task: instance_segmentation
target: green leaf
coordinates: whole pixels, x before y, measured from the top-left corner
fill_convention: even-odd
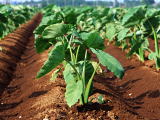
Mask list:
[[[110,23],[106,25],[106,37],[110,40],[108,41],[112,41],[116,35],[117,33],[117,31],[114,23]]]
[[[76,103],[77,103],[80,98],[82,94],[82,85],[83,87],[82,81],[79,81],[75,82],[74,81],[70,82],[68,85],[67,83],[66,89],[65,98],[67,102],[67,103],[70,107]]]
[[[61,70],[61,68],[60,68],[56,70],[52,73],[52,75],[50,79],[51,81],[55,81],[57,79],[58,75],[58,74]]]
[[[45,50],[49,48],[51,45],[47,39],[43,39],[42,37],[36,36],[35,45],[36,51],[37,53],[41,53]]]
[[[142,45],[145,40],[140,40],[142,41],[137,41],[132,47],[128,54],[127,53],[127,57],[129,57],[134,54],[134,53],[138,51],[138,50]]]
[[[44,16],[40,24],[40,26],[43,25],[48,25],[49,22],[52,22],[50,23],[55,24],[57,20],[54,20],[55,16],[56,15],[52,15],[48,16]]]
[[[56,24],[54,24],[47,27],[45,29],[42,34],[43,38],[46,39],[53,39],[54,38],[59,37],[67,33],[69,29],[69,25],[60,23]]]
[[[68,24],[76,24],[78,13],[77,15],[74,9],[69,9],[65,11],[65,21],[64,22]]]
[[[93,48],[91,48],[91,50],[95,55],[96,53],[97,58],[98,56],[99,61],[102,65],[107,67],[110,71],[114,73],[117,77],[122,78],[124,74],[124,70],[120,63],[112,56],[107,53],[104,52],[100,50],[97,50]]]
[[[92,63],[93,62],[86,61],[85,66],[85,84],[86,86],[88,82],[91,77],[93,72],[94,72],[94,67]],[[79,61],[77,65],[78,65],[79,69],[78,67],[79,70],[78,70],[81,75],[82,73],[81,72],[83,71],[84,63],[84,61]]]
[[[145,16],[147,19],[153,17],[154,17],[160,14],[160,10],[152,8],[147,8],[147,10]]]
[[[99,104],[104,104],[105,102],[103,96],[104,95],[99,95],[97,100]]]
[[[103,50],[104,48],[104,41],[100,36],[98,32],[94,31],[93,32],[87,33],[81,33],[81,37],[84,42],[85,43],[87,47],[92,48],[99,49]]]
[[[42,34],[42,33],[46,27],[53,24],[60,23],[62,20],[62,16],[60,12],[56,12],[54,15],[44,16],[39,26],[38,26],[34,32],[34,33],[38,34]]]
[[[128,12],[124,15],[122,21],[122,25],[126,25],[124,26],[129,27],[139,24],[141,21],[141,20],[145,18],[145,11],[146,13],[145,8],[144,6],[140,6],[140,7],[129,8]]]
[[[118,33],[124,29],[125,28],[121,25],[116,23],[117,24],[113,23],[110,23],[106,24],[106,36],[109,40],[110,41],[111,41],[116,37]]]
[[[119,32],[118,35],[118,41],[120,41],[126,38],[127,34],[129,31],[129,29],[127,28],[125,28]]]
[[[42,33],[47,26],[48,25],[40,25],[35,29],[34,34],[42,34]]]
[[[98,74],[102,73],[102,69],[100,65],[98,65],[98,63],[94,61],[90,61],[90,62],[92,65],[94,69],[94,71],[95,69],[97,74]],[[97,68],[97,66],[98,66],[98,67]]]
[[[155,52],[151,52],[148,57],[149,60],[155,60],[157,55]]]
[[[63,45],[59,45],[59,43],[57,43],[54,48],[53,48],[49,54],[49,58],[48,59],[44,64],[43,66],[38,73],[37,78],[39,78],[50,72],[51,70],[55,68],[64,60],[65,54],[64,46]]]
[[[160,58],[155,52],[151,52],[148,57],[148,59],[153,60],[155,61],[157,70],[159,70],[160,68]]]
[[[76,77],[72,68],[69,64],[67,64],[63,73],[65,81],[67,86],[66,87],[65,100],[66,98],[67,103],[70,107],[78,102],[78,101],[81,97],[83,90],[83,86],[82,81],[78,80],[80,81],[77,81],[77,77]]]

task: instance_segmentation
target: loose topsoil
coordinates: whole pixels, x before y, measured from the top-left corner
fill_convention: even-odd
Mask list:
[[[12,78],[8,78],[10,82],[3,92],[0,97],[0,120],[42,120],[45,118],[49,120],[160,120],[160,73],[149,67],[148,67],[141,63],[136,59],[132,59],[128,60],[123,52],[118,48],[112,45],[107,46],[105,51],[109,53],[118,59],[125,69],[125,77],[121,80],[115,77],[112,73],[105,69],[103,74],[96,75],[94,79],[94,92],[90,99],[95,98],[100,95],[104,95],[105,103],[103,104],[98,104],[96,99],[93,101],[94,103],[84,106],[79,106],[78,104],[70,108],[67,106],[64,97],[65,88],[65,84],[61,74],[59,74],[58,79],[52,82],[50,79],[52,72],[43,77],[39,79],[34,79],[37,73],[41,67],[48,56],[48,51],[41,54],[36,54],[34,47],[34,39],[33,34],[31,37],[27,38],[28,40],[27,46],[24,45],[25,49],[26,49],[18,62],[15,70],[10,72],[14,73],[13,74]]]

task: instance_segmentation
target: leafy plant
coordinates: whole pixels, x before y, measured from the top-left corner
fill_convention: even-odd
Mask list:
[[[39,78],[50,72],[51,70],[55,69],[58,65],[63,64],[64,71],[63,72],[64,79],[66,83],[66,90],[65,97],[68,105],[71,106],[75,104],[79,101],[83,105],[88,103],[88,99],[91,94],[93,90],[93,82],[94,76],[100,67],[100,64],[106,67],[116,75],[117,77],[122,78],[124,74],[124,70],[121,65],[115,58],[108,54],[104,52],[103,51],[104,47],[103,40],[99,35],[99,33],[95,31],[89,32],[77,32],[77,31],[74,26],[66,24],[61,23],[57,23],[57,24],[50,25],[43,30],[41,40],[37,39],[35,44],[37,51],[43,52],[45,50],[42,46],[55,45],[49,53],[49,57],[47,61],[46,61],[41,69],[38,73],[37,78]],[[97,63],[91,59],[91,55],[89,54],[94,53],[97,57],[99,61],[98,63]]]

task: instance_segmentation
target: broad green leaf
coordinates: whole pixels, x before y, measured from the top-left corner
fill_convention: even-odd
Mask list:
[[[53,15],[48,16],[44,16],[42,20],[42,21],[39,26],[38,26],[34,32],[34,33],[38,34],[42,34],[42,33],[46,27],[53,24],[60,23],[62,21],[62,17],[61,13],[57,12]]]
[[[49,48],[51,45],[47,39],[42,39],[44,38],[40,37],[37,36],[35,41],[35,45],[36,51],[37,53],[41,53],[45,50]]]
[[[97,50],[93,48],[91,48],[91,50],[95,55],[96,53],[97,58],[98,56],[99,61],[102,65],[106,67],[117,76],[117,77],[122,78],[124,74],[124,70],[120,63],[112,56],[105,52],[100,50]]]
[[[43,38],[46,39],[53,39],[54,38],[59,37],[67,33],[69,29],[69,25],[60,23],[56,24],[54,24],[47,27],[45,29],[42,34]]]
[[[104,41],[100,36],[98,32],[94,31],[95,32],[85,33],[81,33],[81,37],[84,42],[85,43],[87,47],[92,48],[99,49],[103,50],[104,48]]]
[[[126,38],[127,34],[129,31],[129,29],[127,28],[125,28],[118,33],[118,38],[117,36],[118,40],[119,41],[120,41]]]
[[[152,31],[152,27],[156,30],[159,26],[159,24],[160,18],[155,16],[154,16],[152,17],[151,17],[147,19],[143,22],[143,26],[145,30],[146,32],[147,30],[147,34],[154,32]]]
[[[138,50],[142,45],[145,40],[140,40],[142,41],[137,41],[132,47],[128,54],[127,53],[127,57],[129,57],[134,54],[134,53],[138,51]]]
[[[40,27],[41,25],[47,25],[49,22],[52,22],[54,24],[57,21],[53,19],[55,18],[55,15],[45,16],[43,17],[42,22],[40,23]],[[54,21],[54,22],[53,22]]]
[[[71,81],[71,82],[67,84],[66,89],[65,98],[67,102],[67,103],[70,107],[75,104],[77,103],[80,98],[82,94],[82,90],[83,86],[82,81],[76,81],[78,82]]]
[[[38,73],[37,78],[39,78],[43,76],[48,73],[55,68],[61,63],[62,63],[63,59],[64,61],[65,53],[64,46],[62,45],[55,45],[55,47],[50,51],[48,60],[45,62],[43,66]],[[57,44],[59,44],[58,42]]]
[[[151,52],[148,57],[149,60],[153,60],[156,59],[156,55],[157,56],[155,52]]]
[[[83,85],[81,80],[77,81],[76,77],[73,70],[69,64],[67,64],[63,73],[66,84],[66,87],[65,98],[67,102],[67,103],[70,107],[75,104],[77,103],[81,96],[83,91]]]
[[[34,34],[42,34],[42,33],[47,26],[48,25],[40,25],[35,29]]]
[[[68,24],[76,24],[78,13],[77,15],[74,9],[70,9],[69,11],[69,9],[65,11],[65,21],[64,22]]]
[[[129,8],[128,12],[124,15],[122,21],[122,25],[125,25],[127,27],[133,26],[138,24],[142,21],[141,20],[145,18],[145,7],[144,6],[140,6],[140,7]]]
[[[120,31],[124,29],[124,27],[119,24],[112,23],[108,23],[107,25],[106,23],[106,37],[110,40],[108,41],[112,41],[117,35]]]
[[[106,37],[110,40],[108,41],[112,41],[116,35],[117,31],[116,33],[116,28],[114,23],[110,23],[106,25]]]
[[[147,8],[147,10],[145,16],[147,19],[155,16],[159,15],[160,11],[160,10],[152,8]]]

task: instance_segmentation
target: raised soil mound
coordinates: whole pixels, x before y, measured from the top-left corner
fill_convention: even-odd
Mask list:
[[[12,78],[12,76],[13,72],[16,67],[17,63],[20,59],[21,56],[26,48],[26,44],[27,44],[29,39],[33,34],[34,29],[38,26],[40,22],[42,17],[42,14],[38,13],[40,14],[35,15],[31,20],[24,24],[23,24],[13,32],[4,37],[1,41],[0,39],[0,84],[1,88],[0,93],[0,95],[2,91],[5,86],[8,85]]]

